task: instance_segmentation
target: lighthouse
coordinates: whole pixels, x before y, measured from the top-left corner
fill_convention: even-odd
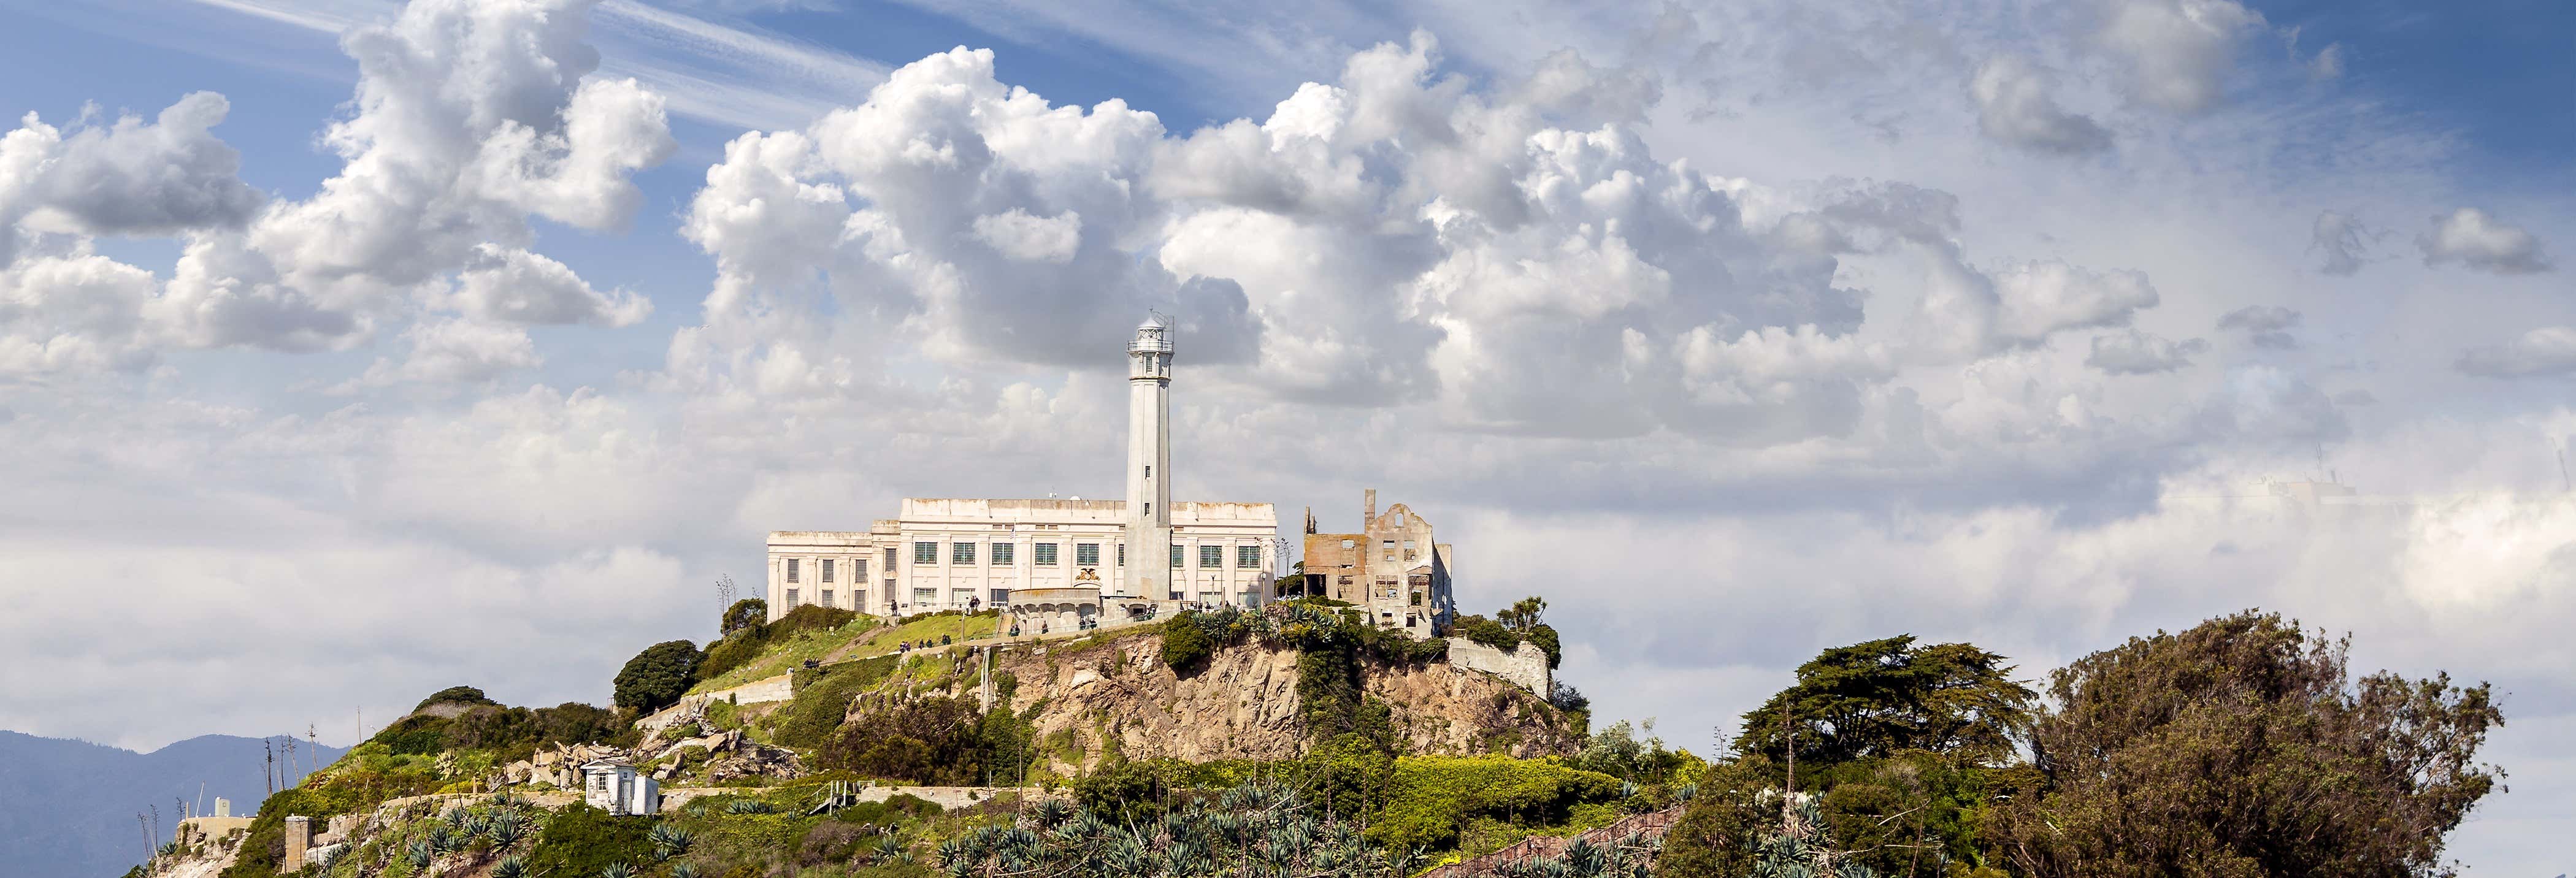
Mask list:
[[[1126,556],[1127,567],[1122,596],[1166,600],[1171,589],[1173,533],[1170,482],[1169,386],[1174,349],[1169,325],[1158,315],[1150,315],[1137,329],[1127,348],[1130,364],[1130,412],[1128,443]]]

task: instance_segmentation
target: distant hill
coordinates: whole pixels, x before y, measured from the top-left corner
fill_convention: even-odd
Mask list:
[[[262,739],[211,734],[178,742],[147,754],[80,741],[44,738],[0,730],[0,816],[0,874],[74,878],[113,878],[143,860],[148,852],[144,829],[138,826],[134,814],[159,807],[162,832],[151,843],[166,842],[179,816],[173,813],[177,800],[199,801],[201,785],[205,811],[211,814],[216,796],[232,799],[235,814],[253,814],[264,796]],[[297,768],[289,780],[339,757],[343,749],[297,742]]]

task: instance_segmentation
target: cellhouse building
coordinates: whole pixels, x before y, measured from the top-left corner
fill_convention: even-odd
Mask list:
[[[865,531],[774,531],[768,536],[766,599],[772,621],[801,605],[822,605],[889,617],[947,610],[1004,609],[1029,628],[1055,630],[1122,624],[1193,606],[1259,606],[1288,565],[1273,503],[1172,501],[1170,398],[1175,349],[1172,328],[1158,315],[1139,325],[1127,346],[1130,396],[1124,500],[905,498],[896,518],[876,519]]]

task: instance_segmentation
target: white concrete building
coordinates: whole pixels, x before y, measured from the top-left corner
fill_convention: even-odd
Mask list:
[[[1185,605],[1258,606],[1266,600],[1271,581],[1287,570],[1287,542],[1279,538],[1275,508],[1269,503],[1171,501],[1169,399],[1173,348],[1168,328],[1158,317],[1141,324],[1127,348],[1131,367],[1126,500],[905,498],[896,518],[874,520],[866,531],[774,531],[769,536],[766,599],[772,620],[801,605],[824,605],[884,616],[1007,606],[1029,626],[1053,630],[1102,622],[1121,623]],[[1158,564],[1137,563],[1156,546],[1165,547]]]
[[[661,798],[657,780],[640,775],[636,767],[622,762],[602,760],[582,765],[584,803],[618,816],[657,814],[660,810]]]

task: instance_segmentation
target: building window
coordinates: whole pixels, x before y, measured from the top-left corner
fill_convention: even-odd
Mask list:
[[[1033,548],[1033,564],[1037,566],[1056,566],[1058,562],[1058,543],[1034,543]]]
[[[1409,540],[1403,541],[1403,558],[1408,561],[1413,560],[1417,557],[1417,551],[1415,541]]]
[[[883,566],[886,571],[890,573],[896,569],[897,561],[897,550],[892,547],[888,547],[883,550],[884,555],[883,562]]]
[[[835,565],[835,559],[827,559],[820,560],[820,581],[824,583],[834,583]],[[830,600],[825,598],[827,605]]]
[[[974,564],[977,556],[976,544],[971,542],[957,542],[952,544],[951,559],[951,564],[964,565]]]
[[[785,603],[791,607],[796,606],[800,600],[799,589],[790,588],[786,590],[786,594]]]
[[[836,607],[835,596],[834,590],[829,589],[825,589],[820,591],[820,599],[821,605],[828,607]]]
[[[863,557],[850,559],[850,572],[849,579],[854,584],[863,584],[868,576],[868,559]]]
[[[1152,514],[1151,507],[1152,506],[1151,502],[1145,502],[1142,507],[1144,515],[1149,516]]]
[[[1257,545],[1245,545],[1237,547],[1236,568],[1258,568],[1260,564],[1261,547]]]
[[[1100,545],[1096,543],[1076,543],[1076,566],[1098,566],[1100,562]]]
[[[914,588],[912,594],[912,600],[917,608],[935,603],[936,599],[936,590],[929,588]]]
[[[1009,566],[1014,564],[1015,545],[1011,543],[994,543],[990,555],[990,564],[994,566]]]
[[[1395,561],[1395,543],[1391,540],[1382,541],[1382,554],[1383,560]]]
[[[1424,602],[1424,596],[1422,592],[1416,591],[1411,593],[1410,605],[1414,606],[1421,606]]]
[[[1146,465],[1144,468],[1144,477],[1150,479],[1152,476],[1152,465]]]
[[[1118,544],[1117,559],[1117,565],[1124,566],[1127,562],[1127,553],[1125,543]]]
[[[1216,545],[1201,545],[1199,555],[1199,567],[1208,569],[1221,568],[1223,564],[1223,547]]]
[[[789,583],[796,583],[800,581],[800,559],[790,558],[786,560],[785,575],[785,581]]]
[[[937,543],[932,541],[914,542],[914,556],[913,563],[917,565],[928,565],[937,563]]]
[[[1002,588],[990,589],[990,602],[987,606],[998,607],[1007,605],[1011,589]]]
[[[1182,547],[1177,544],[1170,545],[1170,566],[1174,568],[1178,568],[1183,566],[1183,554]],[[1175,597],[1176,600],[1180,598]]]

